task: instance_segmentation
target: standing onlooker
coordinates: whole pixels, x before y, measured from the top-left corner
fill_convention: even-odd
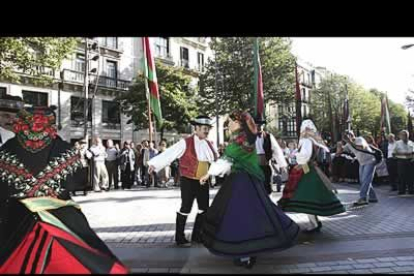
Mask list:
[[[74,196],[76,196],[76,192],[79,191],[83,191],[84,195],[86,195],[89,181],[88,176],[88,160],[86,160],[85,150],[87,150],[85,144],[86,144],[85,140],[81,140],[74,143],[74,145],[75,153],[79,156],[82,166],[79,168],[77,173],[72,176],[72,180],[70,184],[65,188]]]
[[[296,156],[296,155],[298,152],[297,146],[295,142],[290,142],[288,145],[288,147],[289,151],[287,155],[287,159],[289,166],[289,171],[295,166],[297,165]]]
[[[161,182],[161,186],[165,186],[169,179],[169,166],[166,166],[166,167],[160,170],[157,175],[158,180]],[[159,144],[159,150],[157,154],[157,155],[162,153],[163,152],[167,149],[167,144],[166,140],[162,140]]]
[[[19,110],[23,108],[24,104],[23,100],[20,97],[16,96],[4,95],[0,100],[0,148],[4,144],[10,139],[12,139],[15,135],[13,131],[13,123],[16,116]]]
[[[359,174],[361,186],[360,191],[359,200],[353,204],[354,206],[365,205],[369,203],[374,203],[378,202],[378,199],[372,185],[373,180],[375,172],[376,165],[376,161],[373,150],[370,147],[367,142],[363,137],[359,137],[355,138],[353,133],[349,133],[343,137],[347,144],[344,148],[354,153],[360,165],[359,170]]]
[[[319,166],[324,173],[329,179],[330,176],[330,171],[331,157],[330,152],[326,152],[325,150],[318,150],[317,153],[317,162]],[[327,144],[327,142],[325,139],[325,144]]]
[[[119,153],[119,152],[115,147],[112,140],[110,139],[108,140],[107,141],[107,145],[106,154],[107,152],[106,165],[107,169],[109,178],[109,189],[111,189],[112,185],[113,182],[114,184],[114,189],[119,189],[118,163]]]
[[[149,160],[149,156],[148,152],[149,148],[149,141],[147,140],[143,140],[142,143],[142,147],[141,154],[140,158],[143,159],[140,161],[142,165],[141,168],[141,173],[142,185],[147,186],[148,186],[149,180],[148,171],[148,167],[147,163]]]
[[[149,143],[148,157],[148,161],[150,160],[158,154],[158,151],[155,147],[155,142],[153,141]],[[150,186],[158,187],[158,178],[156,173],[154,170],[149,176],[149,181],[147,187]]]
[[[120,160],[122,189],[129,189],[132,187],[134,179],[135,156],[135,152],[131,149],[130,144],[128,141],[124,141],[124,146],[120,153]]]
[[[142,152],[142,146],[141,144],[137,144],[135,148],[135,171],[134,178],[137,183],[137,185],[142,185],[141,171],[142,167],[142,160],[141,156]]]
[[[386,163],[386,159],[383,158],[380,163],[379,162],[376,166],[376,171],[374,175],[374,183],[378,183],[383,182],[386,177],[388,176],[388,172]],[[381,151],[383,156],[385,155],[372,135],[368,135],[366,138],[367,143],[372,147],[376,148]],[[379,140],[378,138],[377,142]]]
[[[393,155],[396,143],[395,140],[395,135],[391,133],[388,137],[387,159],[387,166],[389,177],[389,181],[391,185],[391,191],[397,191],[398,189],[398,173],[397,160]]]
[[[399,195],[406,194],[407,187],[409,194],[414,194],[413,180],[411,178],[412,174],[411,169],[412,171],[412,165],[411,160],[413,159],[414,145],[412,141],[408,140],[409,136],[409,132],[406,130],[402,130],[399,135],[400,140],[395,143],[395,147],[393,153],[397,160],[398,164],[399,191]]]
[[[108,182],[109,179],[107,170],[105,164],[105,160],[107,156],[106,149],[102,144],[102,140],[98,137],[94,137],[92,146],[89,150],[92,154],[94,169],[93,175],[94,175],[94,192],[99,192],[102,190],[109,191]]]

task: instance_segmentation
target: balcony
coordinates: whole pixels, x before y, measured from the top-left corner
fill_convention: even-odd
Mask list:
[[[128,90],[129,84],[130,86],[130,81],[123,80],[119,79],[115,79],[110,77],[104,76],[99,76],[98,83],[98,87],[114,89],[119,90]],[[84,73],[82,72],[66,69],[64,70],[63,71],[63,81],[83,85],[84,79]],[[95,75],[91,75],[90,78],[90,84],[93,85],[95,84],[97,76]]]
[[[102,122],[102,126],[104,129],[111,130],[120,130],[121,128],[120,122],[108,121],[106,122]]]
[[[174,66],[175,64],[174,60],[173,62],[173,57],[171,55],[167,54],[168,55],[164,55],[158,54],[160,55],[155,55],[155,59],[156,59],[167,65]]]
[[[187,68],[185,69],[189,69],[189,60],[183,59],[181,59],[181,63],[180,63],[182,67]]]

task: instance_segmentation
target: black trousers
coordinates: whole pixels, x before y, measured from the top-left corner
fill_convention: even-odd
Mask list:
[[[268,166],[260,166],[264,173],[265,177],[265,179],[264,186],[267,193],[268,194],[270,195],[272,192],[272,186],[271,181],[272,171],[270,165],[266,165]]]
[[[199,180],[190,179],[185,177],[181,177],[180,180],[181,200],[181,204],[180,213],[185,214],[189,214],[191,211],[193,203],[196,198],[197,202],[198,208],[201,211],[207,211],[209,204],[209,183],[206,183],[203,185],[200,184]]]
[[[106,161],[105,163],[107,168],[109,180],[109,188],[113,187],[112,186],[112,183],[114,183],[114,188],[118,189],[119,184],[118,183],[119,176],[118,175],[118,163],[115,159],[114,161]]]
[[[413,176],[412,170],[413,166],[410,160],[402,159],[398,159],[398,167],[399,187],[399,193],[406,193],[407,187],[409,191],[410,192],[414,191],[413,186],[413,181],[411,178],[412,174]]]
[[[398,163],[396,158],[389,158],[386,160],[387,164],[387,168],[389,175],[389,180],[392,187],[393,188],[397,188],[398,182]]]
[[[125,169],[126,170],[122,171],[121,176],[122,188],[125,188],[130,189],[133,184],[134,179],[134,175],[135,171],[130,169],[130,165],[128,164],[127,164]]]

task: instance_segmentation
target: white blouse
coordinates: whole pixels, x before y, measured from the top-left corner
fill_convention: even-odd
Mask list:
[[[159,172],[161,170],[165,167],[169,165],[175,160],[182,157],[186,150],[186,144],[185,139],[181,139],[181,140],[172,146],[168,148],[162,153],[156,156],[147,162],[148,166],[152,166],[155,168],[155,172]],[[214,156],[213,152],[205,139],[199,139],[197,135],[194,135],[194,145],[196,154],[199,161],[210,162],[210,163],[214,162]],[[217,150],[212,142],[213,149],[218,157]]]

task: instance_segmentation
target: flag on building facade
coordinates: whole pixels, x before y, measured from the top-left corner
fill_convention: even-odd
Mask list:
[[[259,50],[259,43],[258,38],[255,39],[254,48],[254,96],[253,94],[254,102],[254,113],[255,118],[261,119],[265,120],[264,103],[264,99],[263,86],[262,75],[260,59]]]
[[[157,80],[156,73],[154,58],[152,49],[149,37],[143,37],[142,41],[143,45],[144,57],[144,70],[143,70],[148,89],[147,89],[146,93],[150,103],[150,107],[158,122],[162,125],[162,116],[161,109],[160,98]]]
[[[300,137],[300,129],[302,121],[301,102],[301,95],[299,79],[298,72],[297,63],[295,63],[295,88],[296,112],[296,129],[298,137]]]

